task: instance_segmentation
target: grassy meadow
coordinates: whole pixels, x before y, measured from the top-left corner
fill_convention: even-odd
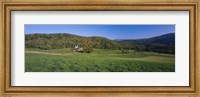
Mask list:
[[[142,52],[134,53],[133,50],[129,50],[129,53],[124,54],[119,50],[112,50],[94,49],[93,52],[89,53],[85,53],[75,52],[67,48],[59,49],[43,50],[35,48],[26,48],[25,55],[25,72],[175,72],[175,55],[173,54],[164,54],[152,52]]]

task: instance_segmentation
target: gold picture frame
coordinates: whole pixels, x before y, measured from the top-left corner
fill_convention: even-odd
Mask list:
[[[0,47],[1,51],[0,77],[1,81],[0,87],[2,96],[14,97],[16,96],[20,97],[22,96],[26,97],[28,93],[28,95],[37,94],[36,96],[42,95],[46,97],[53,97],[52,94],[59,96],[103,96],[110,96],[114,97],[113,94],[117,97],[127,97],[131,96],[138,97],[166,97],[170,96],[181,97],[200,97],[200,91],[199,86],[200,82],[200,78],[198,77],[200,73],[199,66],[199,62],[200,58],[198,57],[199,53],[199,35],[198,33],[200,29],[199,23],[200,19],[200,14],[199,10],[200,10],[199,6],[200,4],[199,0],[186,0],[182,1],[176,0],[173,1],[169,0],[152,0],[147,2],[144,0],[135,0],[137,1],[129,0],[96,0],[92,1],[88,0],[76,0],[74,1],[62,0],[55,2],[52,0],[46,0],[39,2],[32,0],[25,1],[23,0],[4,0],[1,4],[2,8],[1,29],[1,43]],[[185,10],[189,11],[190,23],[190,67],[190,86],[173,86],[163,87],[165,86],[153,87],[155,86],[147,87],[144,86],[140,87],[136,86],[132,87],[127,86],[119,87],[74,87],[70,86],[66,87],[62,87],[56,86],[57,87],[50,86],[46,87],[42,86],[36,87],[33,86],[29,87],[11,86],[11,65],[10,67],[11,61],[11,40],[10,36],[11,29],[10,25],[11,25],[10,19],[12,10],[19,11],[39,10],[48,11],[71,10],[91,10],[95,11],[102,10],[116,10],[125,11],[129,10],[150,11],[185,11]]]

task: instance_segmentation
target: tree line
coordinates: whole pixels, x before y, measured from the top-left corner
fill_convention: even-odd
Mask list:
[[[108,49],[112,50],[121,48],[120,43],[113,41],[103,37],[86,37],[80,36],[69,34],[29,34],[25,35],[25,47],[27,48],[31,48],[48,49],[52,49],[69,48],[73,48],[77,45],[81,47],[91,48],[104,49]]]
[[[87,37],[79,36],[71,34],[61,33],[57,33],[59,34],[26,34],[25,37],[25,47],[28,48],[37,48],[45,50],[54,49],[70,48],[74,48],[77,45],[81,47],[89,50],[94,48],[96,49],[115,50],[122,50],[122,53],[128,53],[128,50],[134,50],[134,52],[152,51],[154,52],[167,53],[174,54],[175,52],[175,46],[173,45],[168,45],[160,43],[152,43],[144,44],[138,43],[134,41],[116,41],[112,40],[102,37]]]

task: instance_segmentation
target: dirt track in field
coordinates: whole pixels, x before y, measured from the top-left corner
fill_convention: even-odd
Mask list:
[[[148,56],[150,57],[140,58],[114,58],[112,59],[125,60],[132,60],[145,61],[159,62],[166,62],[171,63],[170,60],[172,59],[167,59],[163,57],[153,56]]]
[[[33,51],[26,51],[25,53],[40,54],[44,54],[51,55],[58,55],[63,56],[72,55],[72,53],[62,53],[64,54],[58,53],[53,53],[45,52]]]

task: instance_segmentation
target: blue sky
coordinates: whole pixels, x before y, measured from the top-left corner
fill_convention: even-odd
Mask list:
[[[111,39],[133,39],[148,38],[165,34],[170,33],[175,33],[175,25],[171,24],[173,25],[129,25],[121,24],[123,25],[118,24],[118,25],[111,24],[107,25],[89,24],[72,24],[74,25],[68,24],[60,24],[62,25],[56,24],[25,24],[25,34],[31,34],[40,33],[45,34],[62,33],[66,33],[78,35],[83,36],[98,36],[105,37]]]

